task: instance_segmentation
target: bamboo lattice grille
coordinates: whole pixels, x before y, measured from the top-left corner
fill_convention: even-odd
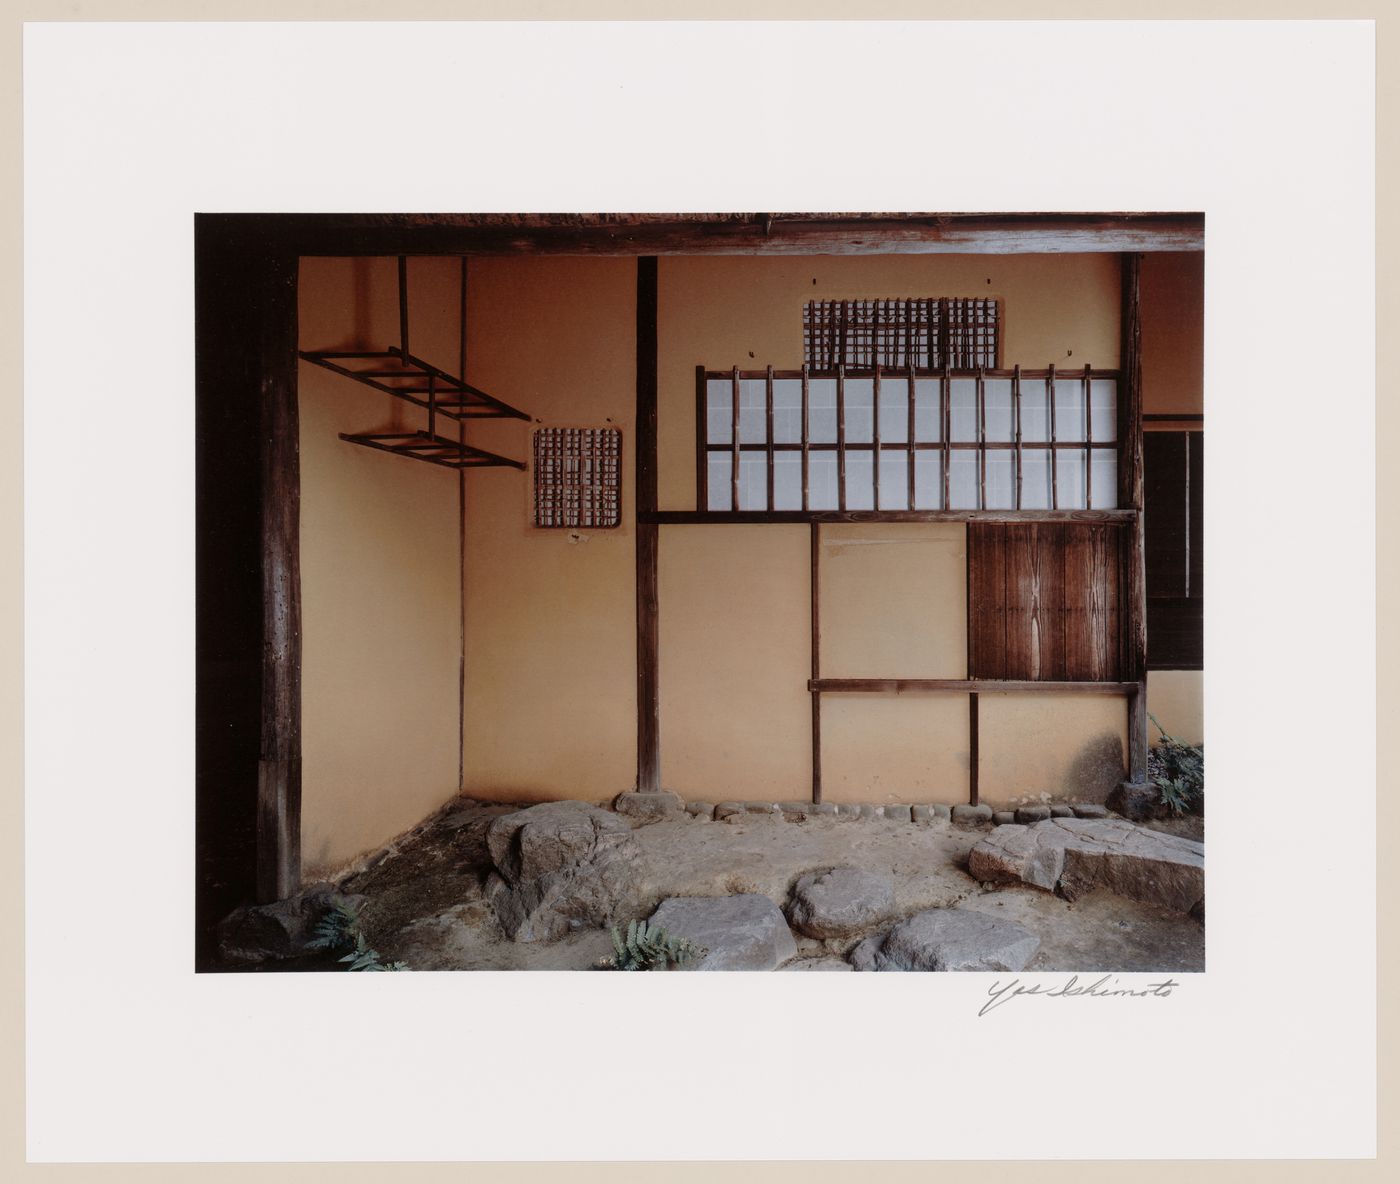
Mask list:
[[[620,476],[621,434],[618,428],[539,428],[534,433],[534,475],[535,526],[545,528],[576,528],[609,529],[620,525]]]
[[[994,298],[934,298],[813,301],[804,305],[804,358],[813,370],[834,370],[839,364],[851,369],[922,367],[963,369],[996,368],[1000,357],[1000,306]]]

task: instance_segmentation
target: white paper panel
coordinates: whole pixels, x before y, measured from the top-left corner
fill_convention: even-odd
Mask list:
[[[801,461],[801,453],[775,453],[774,478],[774,508],[778,510],[802,510]]]
[[[762,379],[746,379],[741,381],[740,416],[740,443],[766,443],[766,381]],[[744,466],[741,462],[741,473]]]
[[[939,385],[937,380],[916,379],[916,440],[920,442],[941,442],[941,411]]]
[[[1093,470],[1092,477],[1092,509],[1113,509],[1118,507],[1117,488],[1117,454],[1115,449],[1099,449],[1095,448],[1092,457]]]
[[[1083,449],[1058,449],[1057,464],[1058,509],[1083,509],[1086,505],[1085,472],[1085,454]]]
[[[1024,448],[1022,454],[1022,509],[1047,509],[1051,508],[1049,450],[1042,448]]]
[[[1057,378],[1055,385],[1055,417],[1056,439],[1065,442],[1076,442],[1086,439],[1085,404],[1082,379]]]
[[[1048,402],[1045,382],[1041,380],[1023,378],[1020,383],[1021,399],[1021,425],[1023,442],[1044,442],[1049,440]]]
[[[1110,379],[1091,379],[1092,421],[1093,439],[1098,442],[1114,441],[1116,437],[1117,414],[1116,407],[1117,381]]]
[[[707,482],[707,509],[713,511],[727,511],[731,509],[731,454],[726,452],[709,452],[708,457]]]
[[[942,509],[942,458],[940,453],[929,451],[916,452],[915,471],[915,509]]]
[[[765,452],[741,452],[740,457],[740,510],[767,510],[767,469]]]
[[[846,453],[846,510],[866,510],[873,509],[873,467],[871,451]]]
[[[984,384],[984,407],[986,440],[1011,442],[1014,438],[1011,379],[985,379]]]
[[[1014,453],[1010,450],[991,450],[986,453],[985,479],[986,483],[986,503],[984,509],[1014,509]]]
[[[715,444],[731,444],[732,406],[732,385],[730,380],[708,379],[707,384],[707,442]]]
[[[908,437],[908,392],[909,382],[907,377],[892,377],[882,376],[880,386],[880,433],[883,443],[906,442]]]
[[[774,440],[780,443],[800,443],[802,422],[801,411],[801,380],[779,379],[774,382]]]
[[[809,440],[813,443],[835,443],[837,438],[836,413],[836,382],[832,379],[810,379],[809,384]]]
[[[950,509],[977,509],[979,499],[977,453],[971,450],[953,450],[950,455]]]
[[[809,455],[809,508],[815,510],[835,510],[839,506],[837,457],[835,451],[811,451]]]
[[[908,510],[908,487],[907,483],[908,463],[907,453],[887,450],[882,450],[880,466],[880,485],[879,510]]]
[[[844,383],[845,437],[848,443],[871,442],[873,427],[873,379],[848,379]]]
[[[972,379],[961,378],[950,380],[951,396],[951,440],[956,441],[975,441],[978,437],[978,425],[976,391],[976,382]]]

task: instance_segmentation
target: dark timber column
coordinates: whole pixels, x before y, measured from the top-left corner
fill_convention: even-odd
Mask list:
[[[635,499],[637,655],[637,791],[654,793],[660,789],[658,682],[658,524],[639,520],[657,510],[657,258],[651,255],[638,258],[636,328],[636,404]]]
[[[1124,678],[1137,684],[1136,692],[1130,695],[1128,711],[1129,782],[1139,784],[1146,782],[1147,729],[1146,660],[1146,614],[1144,530],[1140,284],[1141,254],[1122,255],[1121,362],[1122,379],[1119,396],[1119,427],[1121,446],[1119,469],[1119,505],[1134,510],[1127,550]]]
[[[301,754],[301,596],[299,566],[299,466],[297,386],[297,256],[275,255],[260,260],[257,279],[259,316],[256,343],[259,384],[262,565],[262,695],[256,819],[257,896],[265,903],[296,893],[300,878]]]

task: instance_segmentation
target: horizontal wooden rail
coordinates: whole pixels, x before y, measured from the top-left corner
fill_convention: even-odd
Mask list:
[[[871,524],[880,523],[997,522],[1018,523],[1043,522],[1069,522],[1115,524],[1126,524],[1134,521],[1135,511],[1129,510],[893,510],[689,511],[656,511],[637,514],[638,522],[666,525],[719,524],[781,524],[832,523]]]
[[[1138,684],[1133,682],[1051,681],[965,679],[844,679],[823,678],[808,680],[808,690],[816,692],[845,693],[955,692],[960,693],[1081,693],[1126,694],[1137,692]]]
[[[918,379],[940,379],[945,375],[955,379],[976,379],[980,373],[984,379],[1010,379],[1017,376],[1023,379],[1046,379],[1052,375],[1058,379],[1082,380],[1086,375],[1092,379],[1117,380],[1121,375],[1120,370],[1092,368],[1088,370],[1015,368],[957,369],[915,367],[914,376]],[[736,374],[740,380],[767,381],[769,371],[765,368],[761,370],[703,370],[705,379],[732,381]],[[907,381],[909,369],[903,366],[881,368],[881,382],[900,383]],[[845,381],[873,379],[875,369],[845,367],[844,374]],[[771,374],[774,380],[794,381],[803,378],[802,370],[774,369]],[[838,376],[837,370],[808,369],[808,380],[835,380]]]

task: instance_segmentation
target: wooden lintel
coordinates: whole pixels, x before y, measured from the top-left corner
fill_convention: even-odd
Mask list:
[[[931,213],[535,214],[411,213],[389,214],[205,214],[199,218],[237,223],[260,241],[303,255],[363,256],[384,255],[607,255],[638,256],[718,254],[746,255],[987,254],[1153,251],[1192,252],[1204,249],[1204,216],[1195,212],[1085,213]]]

